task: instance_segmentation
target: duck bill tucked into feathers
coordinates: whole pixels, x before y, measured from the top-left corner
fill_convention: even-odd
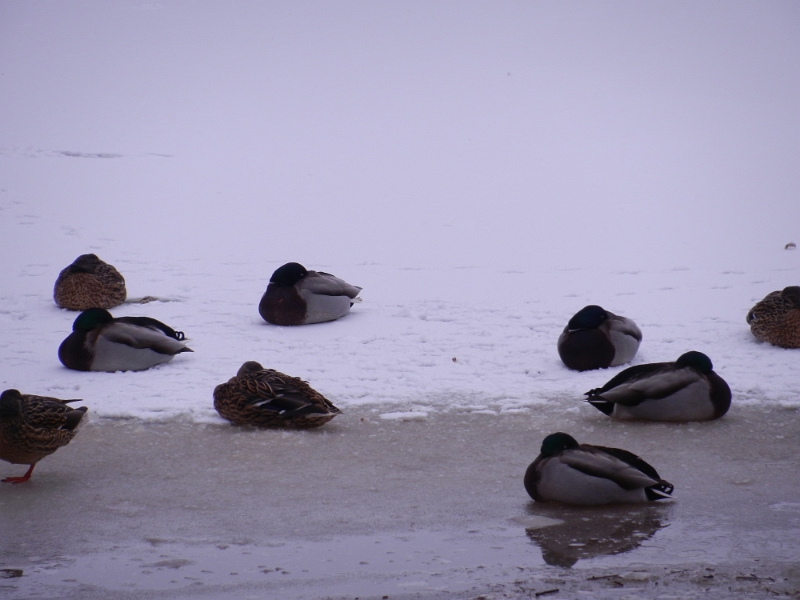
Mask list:
[[[303,266],[297,263],[288,263],[275,271],[259,304],[259,313],[264,320],[275,325],[291,326],[318,323],[336,320],[348,314],[362,288],[350,284],[339,278],[327,273],[306,270]]]
[[[638,350],[642,337],[641,332],[636,324],[630,319],[613,314],[596,305],[588,305],[572,317],[559,337],[557,346],[560,358],[567,367],[574,370],[583,371],[617,366],[631,361]]]
[[[780,291],[776,291],[769,294],[755,305],[747,314],[746,320],[751,329],[752,334],[760,341],[784,348],[800,348],[800,286],[789,286]]]
[[[657,421],[678,422],[710,420],[721,417],[729,410],[731,402],[731,391],[728,385],[711,367],[711,361],[700,352],[688,352],[673,363],[653,363],[631,367],[618,374],[602,387],[587,391],[588,402],[606,415],[620,419],[636,419]]]
[[[673,490],[672,484],[660,478],[655,469],[635,454],[620,449],[584,444],[578,445],[572,437],[561,432],[547,437],[543,443],[541,453],[527,469],[524,480],[526,490],[535,501],[542,502],[552,501],[578,505],[598,505],[616,503],[639,503],[669,498]]]
[[[122,317],[115,319],[105,310],[95,308],[85,311],[77,318],[73,327],[73,332],[64,340],[59,348],[59,359],[67,368],[83,371],[141,371],[172,360],[176,354],[194,351],[185,345],[185,335],[156,320],[146,317]]]
[[[237,374],[226,383],[218,385],[214,391],[214,407],[221,416],[236,425],[253,425],[259,427],[305,428],[314,428],[325,424],[341,412],[326,398],[301,379],[289,376],[271,369],[265,369],[256,361],[248,361],[242,365]]]
[[[85,310],[93,307],[110,308],[120,305],[125,301],[127,294],[124,277],[111,265],[106,263],[94,254],[86,254],[80,256],[70,265],[61,271],[54,286],[53,299],[59,307],[71,310]]]

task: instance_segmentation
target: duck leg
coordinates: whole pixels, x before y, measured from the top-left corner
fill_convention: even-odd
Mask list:
[[[19,477],[8,477],[0,480],[0,482],[4,482],[13,484],[17,484],[22,483],[28,480],[31,476],[36,463],[31,464],[27,472],[23,476]]]

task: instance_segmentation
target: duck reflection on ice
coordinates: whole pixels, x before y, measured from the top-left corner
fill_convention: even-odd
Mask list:
[[[660,529],[668,525],[666,519],[670,506],[640,505],[619,505],[599,507],[545,506],[532,504],[525,524],[528,537],[542,549],[542,557],[547,564],[564,567],[571,567],[579,560],[601,556],[626,553],[636,548],[644,541],[650,538]]]

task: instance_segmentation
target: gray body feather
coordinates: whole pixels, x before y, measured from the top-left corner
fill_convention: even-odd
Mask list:
[[[673,485],[662,479],[654,468],[636,455],[622,449],[584,444],[580,446],[575,439],[563,432],[557,432],[546,437],[543,442],[541,452],[525,472],[524,485],[530,496],[537,502],[559,502],[578,505],[593,505],[648,502],[670,497],[673,490]]]
[[[706,379],[698,379],[694,381],[688,381],[683,377],[674,377],[676,383],[683,383],[675,386],[674,391],[668,391],[667,396],[642,402],[635,405],[626,406],[623,401],[627,399],[624,394],[603,393],[603,398],[608,399],[616,396],[612,417],[623,419],[640,419],[677,422],[707,420],[714,418],[714,407],[709,398],[710,387]],[[668,388],[664,386],[659,392],[664,393]]]
[[[297,285],[298,292],[307,305],[305,323],[310,324],[335,320],[349,313],[352,304],[360,292],[361,288],[350,284],[341,279],[326,273],[309,271],[308,275]]]
[[[673,363],[657,363],[638,365],[627,369],[618,374],[602,387],[587,392],[588,401],[608,416],[623,419],[638,419],[675,422],[710,420],[721,417],[728,411],[731,401],[731,392],[728,384],[713,370],[713,366],[708,356],[696,351],[689,351]]]
[[[630,362],[636,354],[638,350],[642,336],[641,332],[634,322],[629,319],[623,317],[619,317],[614,315],[609,320],[611,324],[608,331],[610,339],[615,349],[615,355],[610,366],[618,366]]]
[[[362,287],[354,286],[339,278],[324,272],[309,271],[307,276],[298,284],[298,289],[301,294],[335,296],[346,296],[351,299],[356,298],[360,292]]]
[[[588,453],[583,450],[568,450],[557,456],[544,459],[540,465],[538,491],[544,501],[556,501],[570,504],[591,505],[618,503],[647,502],[645,488],[659,483],[637,469],[620,460],[606,454]],[[589,475],[578,468],[596,471],[599,476]]]
[[[180,349],[167,353],[158,352],[146,346],[127,344],[118,339],[114,340],[102,334],[97,338],[94,348],[94,359],[89,370],[110,372],[121,371],[136,371],[145,370],[157,365],[171,361],[176,353],[183,351],[184,345],[176,340],[171,340],[180,346]],[[162,335],[166,339],[172,339]],[[158,340],[160,346],[162,340]]]

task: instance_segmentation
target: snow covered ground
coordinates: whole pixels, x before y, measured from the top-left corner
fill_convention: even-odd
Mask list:
[[[497,411],[520,410],[542,403],[562,402],[566,410],[577,410],[583,393],[604,383],[621,368],[575,374],[562,365],[556,351],[556,338],[573,312],[591,302],[636,319],[645,337],[634,363],[673,360],[689,349],[705,351],[733,389],[734,407],[752,402],[798,407],[797,352],[758,343],[750,333],[743,315],[765,292],[784,287],[798,271],[777,268],[765,272],[676,269],[647,271],[534,270],[510,271],[481,267],[450,269],[427,267],[408,269],[386,264],[316,264],[364,287],[363,300],[349,316],[333,323],[295,328],[274,327],[261,321],[256,306],[275,263],[235,262],[215,264],[188,259],[164,261],[155,266],[140,260],[113,260],[127,278],[131,296],[155,295],[170,301],[124,305],[112,311],[115,315],[149,315],[185,332],[194,354],[182,354],[166,365],[145,372],[87,373],[70,371],[60,365],[55,350],[70,331],[75,314],[55,308],[50,293],[57,265],[20,264],[14,289],[2,296],[4,386],[57,396],[83,398],[94,415],[160,420],[181,417],[203,422],[219,420],[211,404],[214,386],[231,378],[244,360],[257,360],[270,367],[307,379],[343,410],[358,411],[361,405],[379,404],[388,413],[464,408]],[[774,264],[792,265],[800,254],[775,250]]]
[[[800,283],[800,251],[783,249],[788,242],[800,243],[800,6],[795,2],[378,2],[55,2],[6,0],[0,6],[0,383],[30,393],[83,398],[93,418],[119,417],[201,428],[223,423],[212,408],[212,391],[248,359],[307,380],[351,417],[419,419],[440,423],[447,412],[535,413],[543,406],[562,414],[564,431],[593,415],[580,398],[623,368],[575,374],[557,358],[556,339],[571,315],[588,303],[636,320],[645,337],[633,364],[673,360],[687,350],[703,350],[732,388],[731,441],[742,442],[734,424],[767,413],[798,417],[798,352],[755,342],[744,320],[748,310],[769,292]],[[95,252],[125,275],[130,300],[154,295],[160,301],[119,306],[113,315],[149,315],[185,332],[194,353],[140,373],[79,373],[62,368],[56,353],[77,314],[55,307],[51,290],[59,271],[84,252]],[[334,323],[295,328],[268,326],[256,310],[272,271],[289,260],[325,270],[365,289],[352,314]]]

